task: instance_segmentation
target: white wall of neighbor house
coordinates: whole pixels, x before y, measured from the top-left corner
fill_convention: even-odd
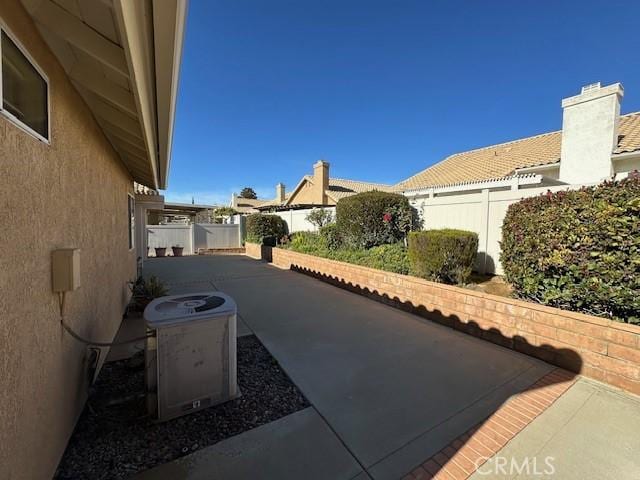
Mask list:
[[[288,232],[292,233],[304,231],[316,231],[319,229],[305,218],[314,209],[305,209],[293,210],[289,210],[276,212],[272,213],[282,218],[286,223],[288,228]],[[324,207],[324,210],[332,212],[333,218],[335,220],[336,207]]]

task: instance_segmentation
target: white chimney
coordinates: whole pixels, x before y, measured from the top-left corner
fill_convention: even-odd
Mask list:
[[[561,181],[571,184],[596,183],[608,178],[613,174],[611,156],[618,143],[618,128],[620,113],[620,103],[624,93],[623,86],[619,83],[603,87],[598,82],[583,87],[580,95],[562,99],[563,114],[560,177]]]
[[[282,183],[278,183],[276,186],[276,199],[279,203],[283,203],[285,200],[285,185]]]

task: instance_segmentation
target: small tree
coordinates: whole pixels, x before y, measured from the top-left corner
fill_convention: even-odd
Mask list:
[[[257,195],[255,191],[250,187],[246,187],[241,190],[239,197],[243,198],[248,199],[257,199]]]
[[[330,210],[322,208],[314,208],[306,215],[305,219],[319,229],[333,222],[333,214]]]
[[[232,216],[236,214],[236,210],[230,207],[219,207],[214,210],[212,215],[213,219],[213,223],[222,223],[224,218]]]

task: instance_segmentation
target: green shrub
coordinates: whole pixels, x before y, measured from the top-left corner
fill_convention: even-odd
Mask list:
[[[323,227],[333,222],[333,215],[332,211],[327,209],[321,208],[314,208],[306,215],[305,219],[316,227],[319,228]]]
[[[521,298],[553,306],[631,323],[640,323],[640,178],[631,178],[618,182],[609,182],[575,191],[562,191],[525,199],[509,207],[502,226],[501,260],[507,281],[513,285],[515,294]]]
[[[409,264],[407,256],[407,250],[401,242],[394,244],[387,244],[374,247],[367,250],[338,250],[336,255],[331,257],[335,259],[364,266],[371,268],[403,274],[409,274]]]
[[[409,231],[419,228],[419,221],[417,212],[409,203],[408,199],[404,196],[399,194],[376,191],[372,191],[354,195],[343,199],[338,202],[336,212],[336,225],[341,234],[345,244],[353,248],[369,248],[373,246],[395,243],[404,239]]]
[[[478,248],[478,237],[476,233],[462,230],[447,229],[429,230],[410,233],[408,255],[411,273],[420,277],[450,284],[465,284],[470,276],[476,257]]]
[[[398,273],[407,274],[409,270],[406,249],[402,243],[382,245],[368,249],[328,248],[326,240],[321,234],[310,232],[298,232],[291,235],[291,241],[282,247],[298,252],[368,267]]]
[[[335,250],[341,248],[343,244],[342,236],[339,230],[337,225],[334,223],[322,227],[319,232],[321,237],[324,239],[326,246],[329,250]]]
[[[290,241],[288,248],[298,252],[317,255],[319,252],[323,252],[327,250],[325,241],[318,233],[310,232],[296,232],[290,236]]]
[[[287,226],[283,219],[276,215],[265,215],[258,213],[247,216],[246,221],[246,238],[248,242],[264,244],[266,239],[267,243],[275,245],[279,239],[283,237],[287,232]]]

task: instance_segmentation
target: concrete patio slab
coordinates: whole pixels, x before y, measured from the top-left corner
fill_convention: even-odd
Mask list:
[[[581,378],[577,383],[474,474],[470,479],[514,479],[541,478],[540,471],[548,471],[552,465],[554,473],[543,478],[557,478],[565,480],[630,480],[640,478],[640,434],[640,398],[619,391],[605,385]],[[521,473],[508,467],[512,460],[522,467],[528,459],[529,468]],[[508,462],[507,466],[500,468],[504,458]],[[533,465],[537,466],[537,474],[534,470]]]
[[[241,316],[261,340],[362,464],[377,478],[397,478],[418,462],[482,419],[511,395],[521,390],[549,371],[550,366],[538,361],[423,320],[417,317],[293,272],[287,272],[241,256],[222,256],[149,261],[144,271],[175,282],[209,281],[236,299]]]
[[[336,480],[367,479],[361,476],[362,469],[314,409],[311,407],[228,439],[167,464],[145,471],[134,478],[138,480],[210,480],[214,479],[235,480],[273,479],[284,480],[322,480],[329,479]]]
[[[147,277],[154,275],[170,284],[180,284],[198,282],[214,282],[223,280],[280,275],[286,273],[277,269],[268,267],[263,263],[242,255],[214,255],[212,256],[190,256],[175,258],[170,257],[157,259],[153,258],[145,260],[143,275]]]
[[[144,271],[169,280],[208,282],[236,299],[240,315],[306,396],[325,423],[366,472],[354,473],[358,478],[399,479],[493,413],[508,400],[549,373],[554,367],[535,359],[461,333],[300,274],[282,270],[242,256],[223,256],[151,261]],[[577,475],[560,478],[626,478],[638,469],[633,452],[638,450],[637,439],[628,439],[629,432],[638,431],[639,403],[622,394],[601,393],[587,394],[584,389],[594,389],[593,384],[580,381],[505,445],[516,454],[530,452],[541,455],[563,448],[564,456],[556,466]],[[583,468],[580,450],[589,451],[589,439],[603,435],[606,439],[593,444],[600,451],[592,456],[600,467]],[[619,453],[608,455],[607,442],[611,435],[619,435],[620,441],[611,443]],[[289,441],[275,435],[273,442]],[[627,425],[624,411],[633,417]],[[255,469],[256,478],[268,478]],[[252,454],[247,451],[245,457],[248,462]],[[606,469],[616,474],[603,474]],[[624,477],[615,465],[624,470]]]
[[[550,370],[550,366],[531,358],[420,319],[412,315],[293,272],[280,272],[277,281],[265,282],[254,276],[216,282],[217,287],[235,297],[244,319],[307,397],[374,478],[399,478],[417,464],[490,414],[511,395],[531,384]]]

